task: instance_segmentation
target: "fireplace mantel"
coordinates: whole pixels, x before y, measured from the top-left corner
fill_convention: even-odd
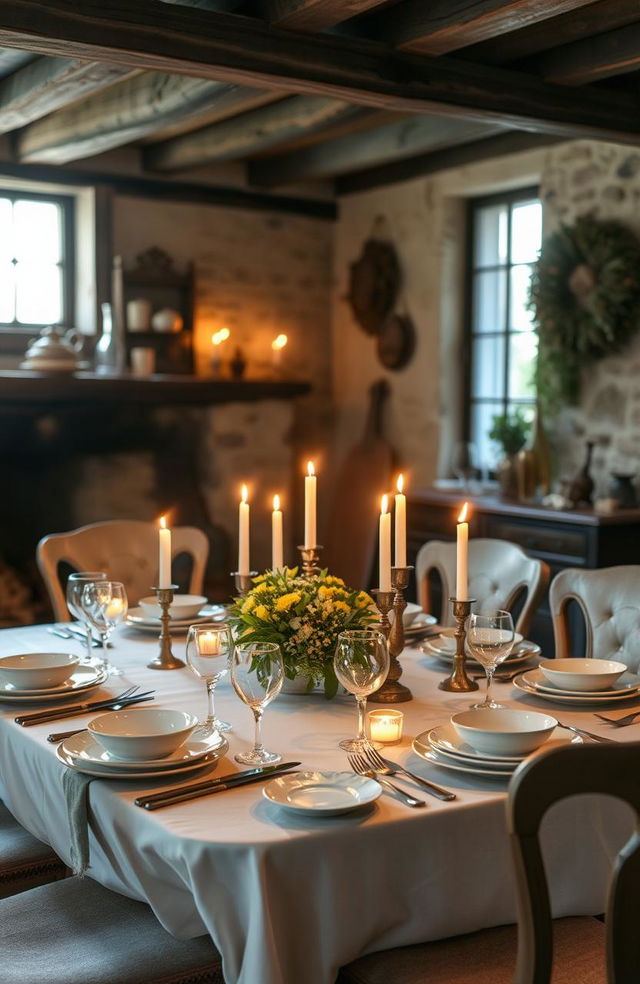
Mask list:
[[[309,393],[311,384],[303,381],[257,379],[238,380],[178,375],[159,375],[147,378],[139,378],[131,376],[107,377],[85,372],[70,374],[51,374],[14,370],[1,370],[0,375],[0,408],[27,407],[54,409],[100,403],[134,404],[151,406],[206,405],[276,399],[287,400]]]

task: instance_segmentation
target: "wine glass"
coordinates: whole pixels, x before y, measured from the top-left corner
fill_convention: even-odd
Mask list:
[[[478,470],[478,456],[476,446],[471,442],[457,442],[453,449],[451,463],[452,471],[460,483],[460,486],[463,491],[469,491],[471,480],[476,477]]]
[[[105,580],[86,582],[82,594],[81,607],[92,627],[98,631],[101,637],[103,654],[102,666],[111,675],[119,675],[123,672],[112,665],[109,660],[107,649],[108,640],[115,626],[122,622],[127,615],[128,607],[127,596],[124,586],[121,582]]]
[[[365,736],[365,717],[367,697],[379,689],[385,680],[389,669],[389,653],[386,639],[380,631],[373,629],[364,630],[347,630],[340,633],[334,657],[334,667],[337,678],[344,688],[356,697],[358,708],[358,734],[356,738],[343,740],[339,743],[341,748],[349,752],[356,752],[364,750],[371,744]]]
[[[87,616],[82,609],[82,593],[86,583],[108,579],[108,573],[100,571],[83,571],[70,574],[67,581],[66,592],[66,601],[68,610],[84,627],[86,633],[87,661],[93,664],[93,656],[92,652],[93,642],[92,626]]]
[[[228,673],[230,656],[233,646],[229,626],[218,623],[200,623],[189,627],[186,646],[186,662],[194,674],[205,681],[208,700],[208,714],[206,720],[197,730],[199,735],[207,737],[216,733],[231,730],[232,725],[216,717],[214,707],[214,693],[217,683]]]
[[[251,708],[255,721],[255,737],[254,746],[250,752],[236,754],[235,760],[241,763],[258,766],[281,761],[282,755],[267,751],[262,744],[261,733],[261,722],[265,707],[277,696],[281,689],[284,678],[284,668],[279,645],[274,643],[256,643],[235,643],[231,660],[231,678],[234,689],[243,702]]]
[[[470,614],[467,624],[466,644],[469,652],[485,669],[487,680],[485,701],[472,705],[474,709],[498,709],[504,707],[491,699],[491,683],[497,666],[507,658],[513,648],[514,640],[514,626],[511,614],[505,611],[498,611],[488,614]]]

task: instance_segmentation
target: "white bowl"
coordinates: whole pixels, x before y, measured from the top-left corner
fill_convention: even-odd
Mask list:
[[[558,723],[555,718],[539,712],[489,708],[464,711],[452,716],[451,723],[462,740],[481,752],[491,755],[504,756],[525,755],[542,745],[550,736]]]
[[[98,716],[87,724],[88,729],[105,749],[118,758],[125,760],[133,759],[140,760],[162,759],[168,756],[186,741],[198,723],[198,719],[189,713],[177,710],[154,708],[134,708],[126,710],[110,712]]]
[[[627,669],[626,665],[620,662],[611,660],[590,658],[567,658],[563,659],[545,660],[540,662],[539,668],[547,679],[556,686],[562,689],[583,692],[597,691],[609,689]]]
[[[61,653],[28,653],[11,655],[0,658],[0,679],[4,682],[24,690],[34,689],[34,690],[60,686],[71,676],[79,662],[79,657],[73,654]]]
[[[196,616],[202,607],[206,604],[208,599],[203,596],[184,594],[177,594],[174,598],[169,610],[170,617],[174,619],[184,619]],[[161,610],[156,598],[152,595],[144,598],[140,599],[139,604],[146,616],[150,618],[160,618]]]
[[[406,607],[403,613],[403,624],[404,628],[409,627],[415,619],[423,610],[422,606],[414,603],[407,603]]]

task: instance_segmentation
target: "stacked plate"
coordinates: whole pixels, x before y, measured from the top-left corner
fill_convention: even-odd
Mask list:
[[[444,663],[452,664],[457,644],[454,635],[454,629],[445,629],[437,638],[425,640],[421,645],[422,652]],[[515,633],[515,638],[513,651],[501,665],[517,665],[540,655],[541,651],[539,646],[533,642],[524,639],[520,633]],[[479,663],[469,654],[467,660],[470,665],[481,668]]]
[[[108,671],[97,666],[80,664],[77,658],[70,654],[48,653],[31,653],[3,658],[0,663],[8,663],[20,660],[21,666],[0,671],[0,703],[36,703],[68,698],[72,699],[103,684],[108,676]],[[38,676],[23,680],[22,676],[31,676],[28,666],[37,667],[43,681],[47,679],[47,667],[59,666],[66,656],[69,662],[66,679],[40,686],[24,685],[38,683]]]
[[[640,676],[627,670],[624,664],[612,660],[584,659],[573,658],[543,661],[538,669],[525,671],[513,681],[515,687],[524,693],[555,703],[586,705],[597,705],[640,698]]]
[[[177,632],[187,631],[190,625],[210,621],[224,621],[227,615],[226,608],[222,605],[212,605],[208,604],[202,606],[196,614],[188,617],[171,618],[169,627]],[[126,621],[126,625],[142,632],[157,634],[160,626],[160,617],[149,616],[141,607],[134,607],[129,609]]]
[[[420,611],[412,620],[409,625],[404,625],[404,631],[405,641],[410,644],[412,640],[419,639],[430,626],[437,624],[437,619],[432,615]]]

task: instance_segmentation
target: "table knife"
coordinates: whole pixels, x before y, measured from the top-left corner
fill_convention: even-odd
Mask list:
[[[54,709],[15,717],[15,722],[23,727],[27,727],[75,716],[82,715],[95,710],[110,710],[115,703],[122,707],[132,704],[153,699],[150,695],[139,695],[123,701],[114,697],[71,707]]]
[[[135,800],[135,805],[148,810],[154,810],[159,808],[255,782],[287,772],[298,767],[301,762],[289,762],[248,770],[214,779],[179,787],[148,796],[140,797]]]

